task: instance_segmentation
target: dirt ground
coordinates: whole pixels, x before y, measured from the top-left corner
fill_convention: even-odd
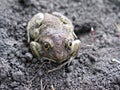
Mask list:
[[[110,61],[114,58],[120,60],[120,38],[117,31],[114,25],[116,23],[120,23],[120,0],[30,0],[1,0],[0,3],[0,90],[55,90],[52,87],[56,90],[120,90],[120,63]],[[82,43],[81,48],[77,57],[71,62],[69,66],[63,67],[59,70],[49,73],[47,71],[58,66],[56,65],[58,64],[46,62],[42,63],[38,60],[34,58],[30,51],[29,45],[27,42],[26,27],[28,22],[32,16],[39,12],[48,12],[50,13],[54,11],[59,12],[67,16],[73,23],[75,27],[75,31]],[[92,26],[95,30],[95,40],[94,42],[93,37],[89,31]],[[94,44],[94,47],[88,47],[84,45]]]

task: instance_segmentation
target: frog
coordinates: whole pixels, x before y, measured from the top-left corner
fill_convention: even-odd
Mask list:
[[[74,27],[70,19],[69,19],[65,16],[62,14],[58,12],[47,13],[43,13],[39,12],[32,17],[28,23],[27,28],[27,34],[28,42],[30,46],[30,49],[32,53],[35,58],[44,60],[46,59],[57,63],[61,63],[67,60],[70,60],[74,58],[78,55],[78,50],[79,52],[81,42],[76,35],[74,31]]]

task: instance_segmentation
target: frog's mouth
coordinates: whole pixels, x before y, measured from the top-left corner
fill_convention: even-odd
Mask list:
[[[42,57],[43,60],[48,60],[53,62],[57,62],[53,59],[51,59],[46,57]]]
[[[69,60],[70,58],[71,57],[66,57],[66,58],[60,61],[53,59],[45,57],[42,57],[43,60],[47,60],[57,63],[61,63]]]
[[[63,59],[58,61],[58,60],[45,57],[42,57],[43,60],[47,60],[57,63],[63,63],[70,60],[72,57],[72,59],[76,57],[75,56],[76,52],[73,51],[70,55],[67,55],[69,56]]]

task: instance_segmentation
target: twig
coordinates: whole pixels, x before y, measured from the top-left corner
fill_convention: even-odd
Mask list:
[[[47,85],[44,85],[43,87],[42,78],[40,84],[41,82],[41,90],[45,90],[45,86]]]
[[[58,67],[51,70],[48,70],[48,73],[55,71],[59,69],[60,69],[67,64],[69,65],[70,63],[73,59],[74,58],[70,58],[70,60],[69,60],[58,66]]]
[[[83,44],[82,42],[82,47],[89,47],[87,48],[91,47],[89,48],[94,47],[94,44],[89,45],[91,44]]]
[[[55,89],[53,85],[51,85],[51,90],[55,90]]]
[[[39,72],[39,69],[36,73],[35,71],[35,77],[34,75],[30,81],[28,81],[28,85],[29,83],[28,88],[31,88],[33,80],[37,77],[37,72]],[[40,67],[41,67],[46,63],[42,63]],[[45,89],[45,86],[44,87]],[[42,90],[42,89],[41,88],[41,90]],[[43,88],[43,90],[44,90],[44,89]]]
[[[93,27],[91,27],[91,33],[93,40],[94,44],[96,39],[95,36],[95,31]]]
[[[64,66],[69,62],[66,62],[60,65],[56,68],[49,70],[48,69],[48,73],[55,71],[62,68]]]
[[[120,60],[118,60],[114,58],[111,60],[114,62],[116,62],[120,64]]]
[[[119,34],[119,38],[120,36],[120,24],[114,23],[116,24],[114,24]]]

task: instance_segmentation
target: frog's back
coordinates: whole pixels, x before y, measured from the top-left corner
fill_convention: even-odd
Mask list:
[[[50,28],[59,29],[57,28],[62,29],[63,29],[62,24],[62,23],[58,17],[57,19],[57,17],[52,15],[52,14],[45,13],[44,16],[44,18],[42,24],[45,25],[46,28]]]
[[[46,35],[46,33],[49,34],[55,34],[53,33],[61,34],[63,33],[70,36],[70,33],[71,35],[74,31],[73,32],[74,28],[72,22],[66,17],[63,15],[59,13],[56,12],[51,14],[46,13],[42,14],[44,13],[39,13],[34,16],[33,17],[29,22],[28,25],[27,29],[28,35],[28,41],[29,43],[31,37],[34,41],[37,37],[38,37]]]
[[[71,25],[68,24],[63,22],[61,18],[54,15],[55,14],[50,14],[46,13],[45,12],[44,17],[42,24],[45,31],[45,28],[53,28],[54,30],[67,30],[67,32],[73,32],[74,29],[72,23],[70,23]],[[63,31],[63,32],[64,32],[65,31]]]

